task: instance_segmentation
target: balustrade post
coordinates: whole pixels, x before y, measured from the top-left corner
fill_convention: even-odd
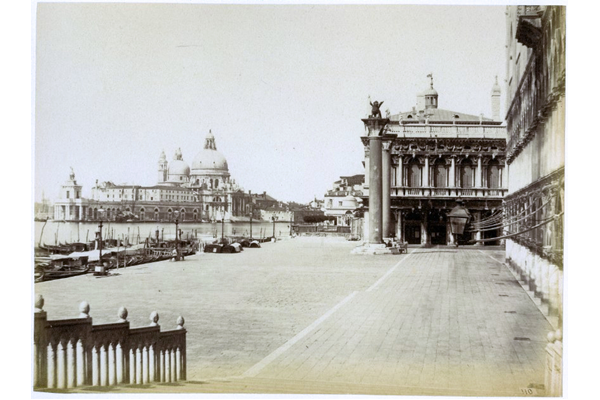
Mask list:
[[[129,358],[128,362],[129,364],[129,383],[131,384],[135,384],[136,382],[136,359],[135,350],[134,348],[130,348],[129,353]]]
[[[165,352],[165,378],[165,382],[172,382],[171,377],[171,360],[170,349],[166,349]]]
[[[62,389],[67,388],[66,363],[66,350],[63,341],[59,341],[57,345],[57,356],[56,360],[57,378],[57,388]]]
[[[117,367],[116,350],[114,344],[109,343],[107,344],[108,356],[108,383],[111,387],[117,384],[117,370],[116,372]]]
[[[120,384],[125,382],[124,370],[125,364],[123,348],[122,347],[121,342],[117,342],[115,350],[116,358],[116,380],[117,384]]]
[[[45,311],[43,311],[44,297],[38,294],[35,301],[34,308],[34,380],[34,387],[42,387],[46,386],[48,381],[47,372],[48,360],[47,362],[48,348],[48,340],[46,328],[47,320],[47,316]]]
[[[181,352],[179,347],[177,347],[175,351],[176,357],[176,363],[175,361],[176,369],[176,374],[175,378],[177,381],[182,380],[182,369],[181,356]]]
[[[149,381],[152,382],[156,381],[156,362],[155,345],[153,344],[148,347],[149,357]]]
[[[77,386],[76,375],[76,357],[75,348],[76,344],[74,343],[72,338],[66,345],[67,347],[66,355],[67,379],[67,387],[72,388]]]
[[[98,344],[95,344],[93,348],[92,349],[92,363],[91,367],[92,371],[92,385],[95,386],[100,386],[100,368],[99,351]]]
[[[54,345],[51,343],[49,343],[47,349],[47,388],[56,388],[56,351]]]
[[[166,382],[166,349],[161,349],[160,352],[160,381],[162,382]]]
[[[177,369],[176,352],[175,348],[171,348],[171,381],[176,383],[177,379],[177,373],[178,373]]]
[[[144,384],[148,383],[150,378],[149,373],[149,353],[148,346],[144,346],[142,349],[143,357],[143,368],[142,383]]]
[[[77,369],[76,378],[76,386],[84,386],[86,382],[85,363],[85,359],[83,343],[82,343],[81,339],[76,342],[75,346],[76,358],[76,371]]]
[[[143,383],[142,378],[143,369],[142,368],[142,350],[140,346],[138,346],[136,350],[136,377],[135,379],[137,384],[141,384]]]
[[[107,345],[102,344],[100,348],[100,376],[101,380],[100,385],[103,386],[108,386],[108,356]]]

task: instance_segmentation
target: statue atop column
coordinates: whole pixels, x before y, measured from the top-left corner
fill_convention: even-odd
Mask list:
[[[374,101],[376,102],[370,102],[371,108],[372,106],[371,115],[369,115],[369,118],[382,118],[382,115],[380,109],[381,105],[385,102],[381,101],[383,102]]]

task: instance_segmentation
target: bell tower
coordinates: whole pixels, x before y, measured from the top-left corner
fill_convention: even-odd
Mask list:
[[[158,165],[158,178],[157,182],[159,183],[166,182],[168,178],[168,164],[164,150],[163,150],[159,158]]]

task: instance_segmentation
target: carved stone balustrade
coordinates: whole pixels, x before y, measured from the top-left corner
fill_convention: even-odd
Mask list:
[[[557,330],[549,333],[547,337],[548,343],[546,346],[546,360],[545,383],[545,396],[552,397],[562,397],[562,352],[563,348],[562,339],[562,329]]]
[[[38,294],[35,305],[34,332],[34,388],[65,389],[84,386],[112,386],[126,383],[133,384],[147,384],[151,382],[173,382],[186,379],[186,331],[183,327],[184,321],[183,317],[177,318],[177,329],[162,332],[158,323],[158,314],[154,312],[150,315],[151,326],[131,329],[127,320],[127,310],[122,306],[118,312],[119,322],[109,324],[93,325],[89,313],[90,307],[87,302],[81,303],[79,318],[56,320],[48,320],[46,313],[43,309],[44,298]]]
[[[401,197],[414,197],[455,198],[489,198],[502,199],[506,194],[508,189],[498,188],[491,189],[489,188],[437,188],[417,188],[396,186],[391,188],[391,195]]]

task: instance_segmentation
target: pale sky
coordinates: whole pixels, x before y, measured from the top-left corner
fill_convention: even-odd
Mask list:
[[[294,5],[118,4],[41,3],[37,5],[35,104],[35,199],[40,199],[43,190],[48,198],[55,199],[72,166],[86,196],[96,180],[145,185],[156,184],[158,158],[163,149],[169,162],[178,147],[189,165],[203,146],[205,136],[211,128],[219,151],[227,158],[232,178],[247,191],[266,192],[282,201],[309,202],[315,196],[320,199],[340,176],[362,173],[364,125],[361,120],[369,109],[368,96],[380,101],[394,114],[414,107],[417,93],[428,87],[427,74],[433,73],[440,108],[491,117],[490,93],[496,74],[504,91],[505,65],[505,6]],[[505,112],[503,92],[502,116]]]

